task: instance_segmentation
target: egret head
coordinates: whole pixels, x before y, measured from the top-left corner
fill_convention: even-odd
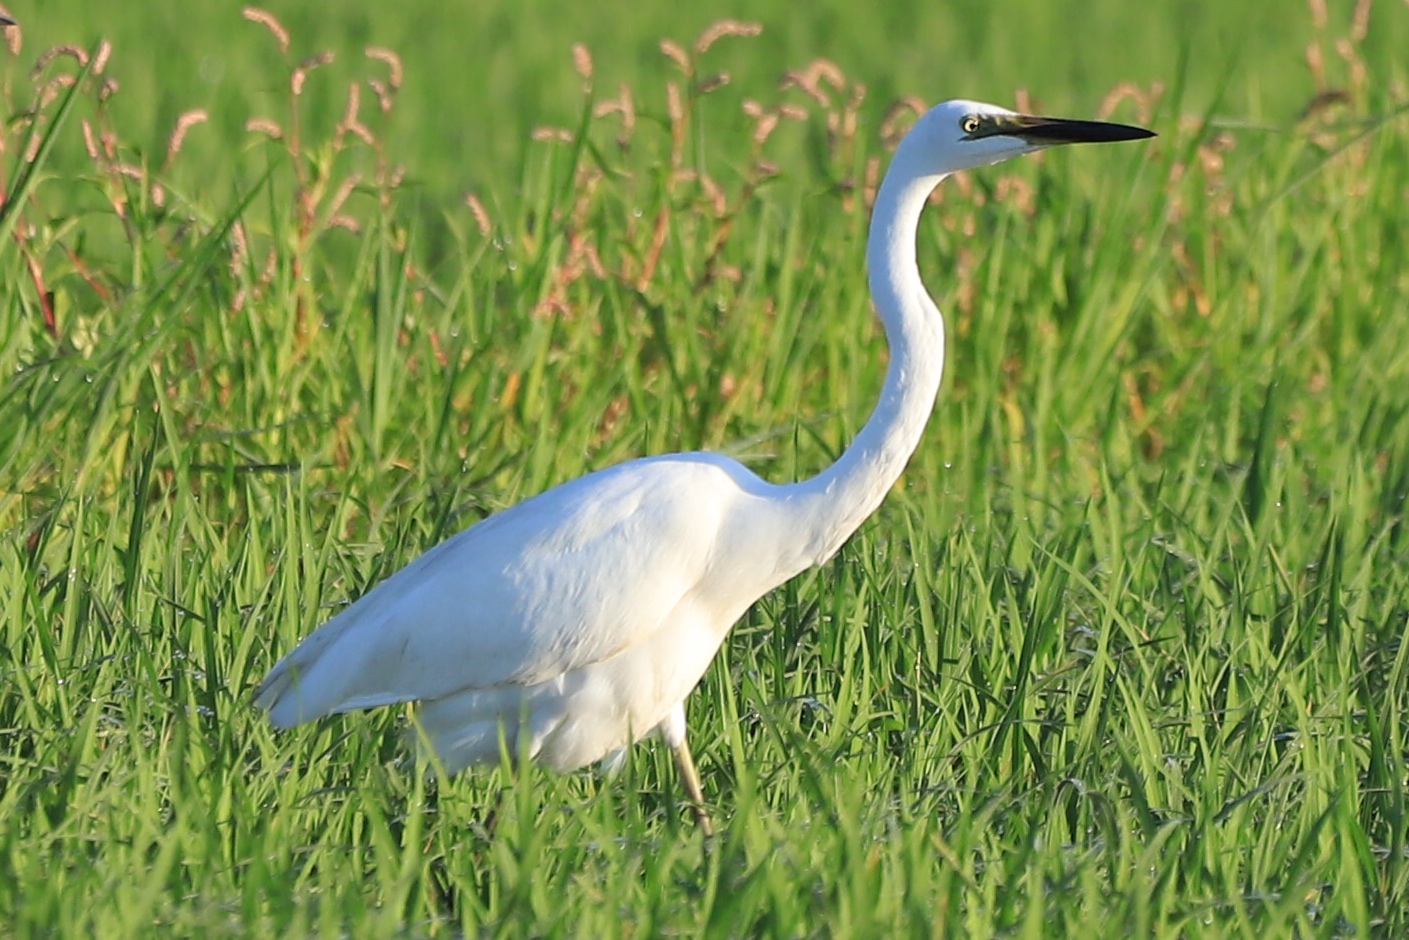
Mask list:
[[[1120,124],[1025,115],[995,105],[965,100],[952,100],[936,105],[918,120],[907,139],[914,138],[917,152],[931,173],[942,174],[983,166],[1059,144],[1086,142],[1110,142],[1153,137],[1154,133],[1143,128]]]

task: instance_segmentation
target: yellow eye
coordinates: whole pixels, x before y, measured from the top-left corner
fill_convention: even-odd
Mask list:
[[[965,134],[973,135],[979,131],[982,123],[979,117],[975,115],[968,115],[961,120],[961,128]]]

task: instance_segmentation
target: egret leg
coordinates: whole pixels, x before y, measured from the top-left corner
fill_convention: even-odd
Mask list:
[[[672,749],[675,762],[684,789],[691,803],[694,814],[698,824],[706,837],[711,837],[713,833],[712,823],[706,808],[699,778],[691,753],[685,740],[681,739]]]
[[[691,803],[696,820],[706,837],[713,836],[713,828],[706,807],[698,773],[686,740],[686,719],[683,701],[673,707],[658,727],[658,732],[671,750],[682,785]]]

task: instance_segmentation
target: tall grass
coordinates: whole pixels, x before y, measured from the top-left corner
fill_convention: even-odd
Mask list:
[[[868,414],[885,362],[859,259],[873,187],[916,102],[893,103],[832,60],[779,61],[785,43],[740,22],[660,47],[660,84],[618,86],[586,47],[559,58],[571,105],[531,132],[514,184],[440,204],[397,167],[436,133],[396,138],[414,61],[349,43],[331,63],[306,59],[297,27],[257,13],[221,25],[251,31],[270,63],[243,118],[186,109],[157,149],[125,138],[111,45],[61,50],[31,73],[5,64],[0,236],[0,922],[17,935],[528,935],[1399,936],[1409,929],[1406,832],[1409,425],[1409,256],[1399,232],[1409,174],[1406,73],[1381,36],[1406,33],[1406,11],[1386,6],[1370,21],[1329,22],[1314,3],[1281,76],[1309,89],[1301,119],[1267,122],[1252,82],[1212,99],[1179,80],[1087,88],[1093,109],[1160,130],[1152,146],[1063,151],[950,180],[922,223],[921,264],[950,323],[951,371],[925,443],[879,515],[830,563],[764,598],[740,624],[690,702],[693,745],[720,833],[708,847],[678,802],[668,754],[642,744],[617,779],[500,769],[435,782],[399,751],[395,709],[341,717],[276,736],[248,696],[272,661],[337,608],[433,543],[492,511],[597,466],[675,448],[724,449],[775,481],[805,477],[832,460]],[[719,71],[743,59],[792,66],[781,82]],[[205,130],[243,142],[219,165],[192,142]]]

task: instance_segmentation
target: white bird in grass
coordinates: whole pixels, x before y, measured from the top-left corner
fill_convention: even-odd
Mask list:
[[[757,599],[802,571],[825,562],[880,504],[918,444],[940,386],[944,357],[944,324],[920,277],[915,256],[918,221],[929,194],[947,175],[1064,143],[1132,140],[1153,136],[1151,131],[1127,125],[1026,116],[989,104],[958,100],[942,103],[920,117],[901,143],[878,192],[866,250],[870,289],[891,349],[878,407],[838,461],[811,480],[772,485],[729,458],[707,452],[635,459],[565,483],[481,521],[422,555],[319,628],[274,666],[256,693],[274,725],[282,729],[335,713],[415,700],[420,731],[447,772],[500,759],[501,747],[564,773],[600,760],[614,761],[639,737],[656,730],[669,746],[702,830],[711,832],[701,786],[686,739],[685,702],[733,625]]]

